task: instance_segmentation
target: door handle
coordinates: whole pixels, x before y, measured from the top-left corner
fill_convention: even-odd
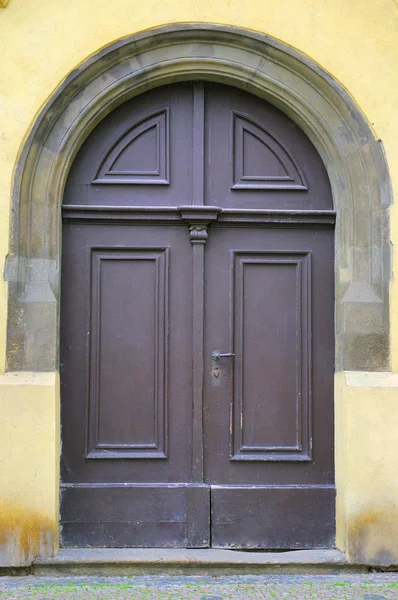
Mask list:
[[[235,356],[235,354],[233,353],[220,353],[220,352],[215,350],[215,351],[212,352],[212,359],[214,360],[218,360],[222,358],[230,358]]]

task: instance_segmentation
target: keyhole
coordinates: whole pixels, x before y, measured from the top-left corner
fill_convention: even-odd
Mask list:
[[[217,366],[216,366],[212,368],[212,374],[215,378],[219,378],[220,374],[220,368]]]

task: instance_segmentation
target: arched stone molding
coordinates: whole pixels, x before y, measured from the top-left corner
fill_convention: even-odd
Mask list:
[[[389,208],[391,192],[385,157],[366,120],[353,101],[340,85],[307,57],[264,35],[230,27],[200,24],[166,26],[123,39],[103,49],[72,72],[43,108],[24,145],[16,170],[13,197],[12,244],[5,276],[9,282],[8,343],[8,370],[54,371],[58,369],[58,316],[60,281],[61,223],[61,203],[65,181],[72,162],[81,144],[102,118],[122,102],[153,87],[188,79],[204,79],[236,86],[266,99],[290,116],[305,131],[320,153],[329,173],[337,215],[336,238],[336,370],[387,370],[389,366]]]

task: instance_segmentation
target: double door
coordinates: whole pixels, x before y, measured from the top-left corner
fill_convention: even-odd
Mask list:
[[[65,546],[145,547],[301,548],[333,546],[335,491],[333,473],[333,216],[327,177],[316,151],[298,127],[275,108],[240,91],[218,85],[198,83],[175,84],[148,93],[120,107],[97,127],[80,151],[70,174],[64,197],[61,332],[62,470],[61,499],[62,541]]]

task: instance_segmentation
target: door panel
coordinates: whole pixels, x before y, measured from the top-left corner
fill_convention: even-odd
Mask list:
[[[190,203],[192,198],[193,98],[193,85],[188,82],[159,88],[150,91],[121,105],[103,120],[94,130],[80,149],[77,160],[73,163],[64,192],[64,204],[130,206],[176,206]]]
[[[156,249],[91,249],[91,287],[90,386],[88,458],[167,458],[166,420],[167,392],[166,386],[168,317],[168,248]],[[134,396],[134,412],[131,412],[132,389]]]
[[[63,519],[62,534],[65,546],[70,547],[91,545],[95,547],[124,547],[134,545],[138,547],[156,546],[161,547],[173,547],[177,545],[185,545],[187,541],[186,529],[187,513],[186,486],[160,485],[117,485],[113,484],[85,485],[66,487],[62,492],[62,515]]]
[[[322,548],[334,546],[335,515],[335,494],[332,486],[284,487],[255,485],[246,487],[232,486],[228,488],[214,485],[212,489],[211,497],[212,515],[212,544],[213,548],[274,549],[287,549]]]
[[[206,97],[205,131],[206,135],[205,158],[205,172],[206,204],[228,208],[243,209],[316,210],[333,208],[330,185],[325,168],[314,146],[295,123],[275,107],[252,95],[223,85],[211,84]]]
[[[334,539],[333,416],[333,234],[332,230],[291,229],[262,227],[233,227],[212,225],[206,249],[206,270],[205,355],[207,359],[207,376],[205,380],[205,468],[207,480],[212,486],[212,542],[215,547],[276,548],[330,546]],[[316,537],[298,524],[311,513],[319,524]],[[211,357],[214,348],[233,353],[233,357],[214,361]],[[292,531],[287,525],[293,518],[298,526]],[[216,361],[220,370],[217,378],[212,375]]]
[[[189,239],[182,225],[158,226],[114,226],[74,224],[64,226],[64,259],[61,331],[63,342],[61,359],[62,369],[62,413],[63,435],[62,470],[62,511],[64,544],[79,545],[86,532],[91,545],[124,545],[130,531],[129,544],[148,545],[186,545],[187,486],[191,479],[191,433],[192,427],[191,400],[191,344],[192,297],[189,284],[192,266]],[[111,521],[124,522],[125,532],[122,537],[109,535]],[[151,522],[158,522],[159,538],[144,536]],[[86,519],[90,534],[80,524]],[[141,520],[145,505],[145,520]],[[135,506],[142,506],[137,513]]]
[[[230,291],[232,308],[235,361],[233,403],[234,409],[234,425],[231,460],[310,460],[309,435],[310,394],[308,385],[310,350],[310,298],[307,290],[311,284],[311,253],[253,251],[249,252],[231,251],[233,287]]]

